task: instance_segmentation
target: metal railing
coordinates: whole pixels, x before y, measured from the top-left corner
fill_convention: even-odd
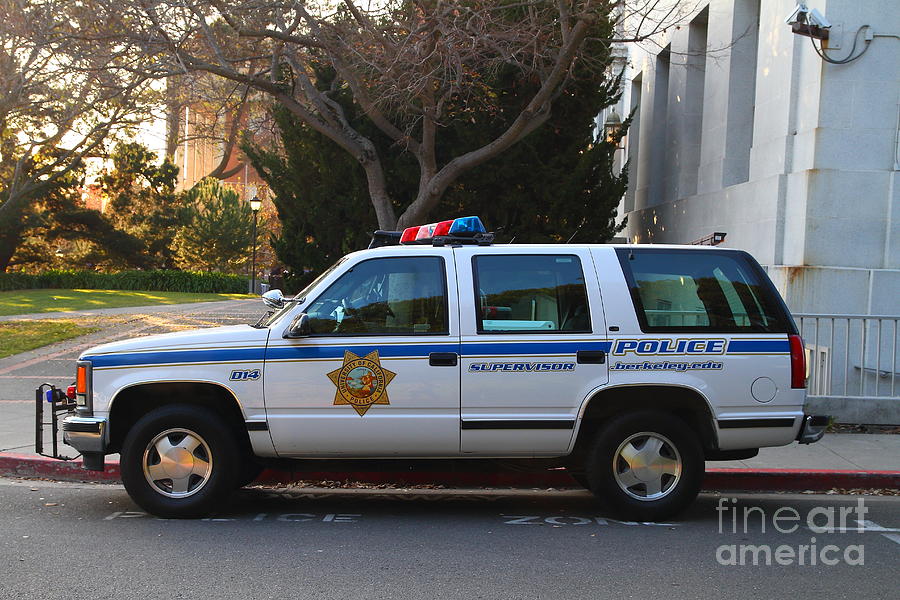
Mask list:
[[[804,342],[807,354],[808,396],[821,398],[890,399],[900,400],[900,367],[898,363],[898,327],[900,323],[900,316],[827,314],[794,314]]]

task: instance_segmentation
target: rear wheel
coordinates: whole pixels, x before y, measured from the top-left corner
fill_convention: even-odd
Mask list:
[[[170,405],[152,411],[140,419],[127,434],[122,448],[120,466],[124,486],[134,501],[150,513],[165,518],[190,518],[203,516],[215,509],[234,487],[241,464],[241,457],[232,430],[220,416],[207,409],[193,406]]]
[[[672,415],[653,411],[647,411],[623,415],[607,422],[598,431],[587,461],[587,477],[590,489],[615,513],[631,520],[650,521],[664,519],[674,515],[686,508],[696,497],[699,492],[704,470],[704,461],[702,448],[693,430],[682,420]]]

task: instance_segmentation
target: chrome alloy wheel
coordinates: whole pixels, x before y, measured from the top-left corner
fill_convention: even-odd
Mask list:
[[[212,455],[206,442],[196,433],[187,429],[175,428],[161,432],[149,442],[143,454],[142,465],[145,478],[155,491],[167,497],[178,498],[188,497],[200,491],[209,480],[212,470]]]
[[[623,491],[631,497],[641,501],[652,501],[661,499],[674,490],[682,475],[682,459],[675,445],[667,438],[659,433],[649,432],[640,432],[631,435],[620,444],[613,457],[613,471],[616,482]]]

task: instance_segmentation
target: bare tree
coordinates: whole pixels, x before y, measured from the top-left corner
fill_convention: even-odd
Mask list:
[[[24,196],[55,173],[92,152],[115,128],[127,123],[132,104],[124,101],[150,79],[179,78],[159,104],[174,103],[185,89],[204,85],[213,76],[230,83],[231,98],[262,92],[352,155],[364,170],[379,226],[389,229],[423,220],[452,183],[474,167],[495,158],[547,121],[556,100],[578,68],[604,69],[610,42],[643,40],[691,13],[687,2],[672,0],[418,0],[116,0],[2,0],[11,37],[6,52],[13,79],[36,80],[27,91],[11,94],[31,106],[57,98],[56,114],[31,130],[32,143],[16,155],[26,161],[42,147],[76,135],[63,160],[31,178],[11,177],[7,197]],[[494,102],[487,78],[502,69],[515,69],[528,90],[516,115],[504,115],[505,128],[487,143],[453,156],[439,156],[437,142],[446,125]],[[387,174],[375,142],[354,127],[335,96],[347,89],[362,112],[393,145],[414,156],[420,172],[416,198],[390,198]],[[242,123],[246,102],[237,102],[220,130],[227,161]],[[336,74],[331,85],[323,86],[316,76],[325,68]],[[177,121],[169,122],[167,152],[173,151]],[[78,81],[71,93],[60,93],[61,82]],[[225,161],[213,171],[223,177]],[[635,15],[650,15],[646,22]]]
[[[173,162],[178,147],[183,144],[197,143],[215,146],[221,149],[221,159],[205,176],[224,180],[245,169],[242,161],[232,164],[241,136],[247,134],[252,134],[263,110],[263,105],[259,100],[261,93],[246,86],[214,75],[193,73],[190,77],[174,76],[167,78],[165,92],[164,117],[166,121],[166,157]]]
[[[148,74],[157,77],[210,73],[263,92],[355,157],[365,172],[370,196],[380,227],[402,226],[425,219],[450,184],[471,168],[495,158],[545,122],[576,65],[605,66],[606,43],[622,36],[612,27],[611,19],[625,14],[625,3],[595,0],[525,0],[500,2],[481,0],[386,0],[381,2],[274,0],[124,0],[110,4],[106,18],[118,22],[133,49],[155,60]],[[499,68],[519,69],[522,78],[537,84],[506,129],[487,144],[453,157],[438,158],[436,142],[449,119],[465,118],[466,106],[491,102],[490,91],[482,84],[486,76]],[[339,87],[351,90],[356,103],[384,135],[414,156],[419,168],[419,188],[415,199],[390,199],[386,175],[374,142],[354,128],[333,96]],[[337,73],[334,86],[322,90],[315,73],[325,66]],[[642,37],[660,27],[657,21],[654,26],[637,32]],[[659,9],[651,0],[645,8]]]
[[[151,81],[136,69],[120,69],[127,56],[91,27],[93,16],[86,4],[52,0],[0,0],[0,202],[0,271],[5,269],[18,243],[22,228],[22,215],[33,201],[81,166],[86,158],[102,154],[104,141],[117,131],[132,128],[143,118],[136,99],[152,94]]]

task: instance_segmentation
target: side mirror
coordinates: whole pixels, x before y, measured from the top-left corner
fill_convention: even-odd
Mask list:
[[[294,318],[282,337],[291,339],[307,337],[312,334],[308,316],[306,313],[301,313]]]
[[[266,306],[276,309],[280,309],[284,307],[285,303],[284,297],[280,289],[273,289],[266,292],[261,296]]]

